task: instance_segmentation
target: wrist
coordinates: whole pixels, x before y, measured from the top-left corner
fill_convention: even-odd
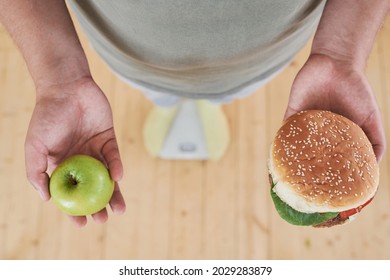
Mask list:
[[[92,77],[89,72],[82,71],[75,66],[67,65],[59,66],[58,65],[58,69],[50,75],[35,82],[36,94],[36,101],[37,103],[45,99],[66,99],[70,98],[74,99],[78,99],[77,95],[78,96],[86,90],[90,88],[97,87]],[[75,67],[73,70],[69,68]]]
[[[88,64],[86,60],[85,56],[73,56],[67,57],[64,56],[56,58],[51,57],[50,59],[42,60],[38,59],[36,64],[31,67],[30,71],[34,82],[37,89],[54,86],[70,84],[74,82],[91,76]]]
[[[366,61],[363,57],[355,54],[350,53],[347,51],[343,51],[339,48],[333,48],[329,46],[323,46],[319,47],[313,47],[310,54],[310,57],[321,57],[328,61],[333,67],[338,66],[345,68],[348,68],[354,71],[359,72],[364,72]]]

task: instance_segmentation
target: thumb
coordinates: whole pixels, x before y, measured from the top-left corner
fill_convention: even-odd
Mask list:
[[[310,99],[307,95],[304,89],[300,86],[299,87],[300,81],[297,76],[291,88],[287,107],[283,119],[284,120],[288,119],[291,116],[305,109],[308,107],[307,100]]]
[[[39,152],[40,149],[38,149],[32,145],[28,141],[25,145],[25,158],[26,174],[29,181],[38,192],[42,200],[46,201],[50,199],[50,195],[48,185],[49,187],[49,177],[46,172],[47,168],[47,157],[45,153]]]
[[[300,111],[302,110],[298,110],[294,108],[289,104],[288,105],[283,118],[284,121],[288,119],[291,116],[299,112]]]
[[[293,86],[289,98],[287,108],[284,115],[284,120],[295,114],[305,110],[322,109],[329,107],[326,95],[324,95],[313,89],[307,90],[309,89],[302,89],[294,85]]]

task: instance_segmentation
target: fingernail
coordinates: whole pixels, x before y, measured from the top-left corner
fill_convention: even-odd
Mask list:
[[[43,194],[40,189],[41,188],[38,188],[35,184],[31,184],[32,186],[37,192],[42,200],[44,200],[44,198]]]
[[[42,191],[43,190],[38,189],[38,193],[41,199],[44,201],[46,200],[45,195]]]

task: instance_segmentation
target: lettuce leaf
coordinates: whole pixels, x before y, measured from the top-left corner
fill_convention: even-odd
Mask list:
[[[304,213],[297,211],[281,200],[273,190],[274,183],[271,188],[271,196],[274,203],[276,209],[281,218],[285,219],[289,223],[294,225],[305,226],[312,226],[320,224],[329,220],[336,217],[339,213],[338,212],[316,213]]]

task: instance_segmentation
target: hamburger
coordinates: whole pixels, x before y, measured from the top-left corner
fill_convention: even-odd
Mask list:
[[[371,144],[364,132],[357,124],[342,116],[328,111],[310,110],[300,112],[288,118],[278,131],[271,146],[268,164],[271,187],[271,196],[278,214],[289,223],[295,225],[321,227],[329,227],[341,224],[353,219],[367,204],[371,202],[377,190],[379,181],[379,167]]]

